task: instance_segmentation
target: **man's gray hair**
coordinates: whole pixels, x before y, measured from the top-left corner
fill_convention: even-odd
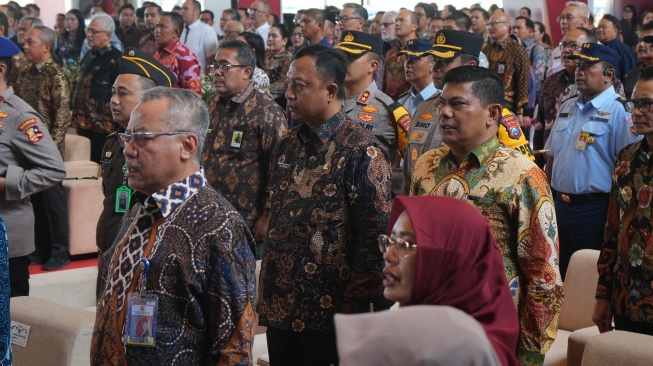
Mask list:
[[[104,12],[98,12],[91,18],[91,22],[95,21],[101,25],[104,31],[111,32],[109,33],[114,33],[115,29],[115,23],[112,17],[106,13]]]
[[[210,122],[208,110],[205,103],[196,92],[184,89],[162,87],[160,86],[144,91],[139,98],[139,103],[161,100],[168,100],[168,109],[164,115],[162,123],[171,131],[186,131],[194,134],[198,136],[198,145],[195,159],[199,163],[201,159],[201,155],[208,127]]]
[[[579,8],[582,13],[583,16],[589,19],[591,12],[587,4],[577,1],[570,1],[566,3],[566,7],[573,6],[575,6]]]
[[[54,53],[57,37],[53,30],[49,28],[42,25],[35,25],[37,26],[32,25],[32,29],[36,29],[40,31],[39,38],[42,43],[50,45],[50,53]]]
[[[387,16],[391,17],[394,20],[392,21],[396,20],[397,14],[398,16],[398,11],[392,10],[384,13],[384,17]]]
[[[22,23],[26,21],[30,21],[30,26],[31,28],[35,28],[37,26],[43,26],[43,23],[41,19],[37,17],[31,16],[26,16],[21,18],[20,23]]]
[[[354,9],[353,14],[354,15],[363,19],[366,21],[368,20],[368,13],[366,9],[361,5],[356,3],[345,3],[344,5],[343,3],[343,8],[349,8]]]

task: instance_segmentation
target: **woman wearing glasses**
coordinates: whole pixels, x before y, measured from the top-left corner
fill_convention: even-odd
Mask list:
[[[454,307],[470,315],[481,324],[497,355],[503,365],[516,365],[515,353],[519,331],[519,319],[507,283],[501,254],[485,219],[467,202],[446,197],[426,196],[414,197],[398,196],[394,200],[389,223],[390,236],[382,235],[379,239],[380,248],[384,255],[385,265],[384,296],[405,306],[416,305],[442,305]]]

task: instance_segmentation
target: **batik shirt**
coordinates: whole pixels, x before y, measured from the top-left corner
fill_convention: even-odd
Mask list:
[[[202,70],[198,59],[195,55],[189,48],[182,44],[180,40],[177,40],[164,47],[160,48],[152,57],[168,68],[176,77],[176,82],[172,87],[194,91],[202,97],[201,74]]]
[[[483,51],[488,57],[489,65],[489,69],[498,74],[503,80],[505,89],[504,106],[518,115],[523,115],[523,109],[528,103],[528,89],[530,82],[530,61],[524,47],[509,37],[500,43],[491,40],[489,43],[484,44]]]
[[[521,330],[517,353],[520,364],[541,364],[545,353],[554,341],[557,330],[559,312],[563,299],[563,290],[558,265],[558,237],[554,206],[544,173],[527,157],[521,153],[499,144],[497,137],[493,137],[464,157],[460,165],[456,164],[449,148],[445,146],[428,152],[419,158],[415,166],[411,187],[411,195],[427,195],[448,196],[465,200],[479,210],[489,223],[498,246],[502,253],[506,275],[513,299],[519,313]]]
[[[69,60],[76,60],[80,57],[82,42],[77,43],[76,41],[77,37],[74,35],[67,35],[63,34],[65,35],[60,35],[57,39],[57,46],[56,53],[65,65],[65,63],[70,63]]]
[[[547,55],[545,49],[534,41],[532,38],[531,38],[523,42],[523,44],[532,66],[533,66],[535,71],[536,88],[538,95],[541,91],[543,81],[545,77],[547,59]]]
[[[270,92],[273,98],[283,97],[288,87],[287,75],[292,58],[292,53],[289,51],[285,51],[279,55],[274,55],[267,51],[265,61],[267,67],[270,85]]]
[[[254,331],[255,261],[249,245],[253,239],[242,218],[224,198],[207,185],[201,170],[145,198],[142,194],[137,194],[139,201],[123,222],[118,241],[102,256],[105,284],[97,306],[97,313],[91,348],[91,365],[124,365],[129,364],[152,365],[188,365],[211,364],[252,365],[251,353]],[[123,342],[128,295],[137,291],[137,284],[142,274],[136,263],[142,258],[148,258],[150,265],[145,286],[147,294],[157,294],[159,299],[155,347],[126,346]]]
[[[72,105],[73,125],[81,129],[91,130],[98,133],[109,134],[113,132],[115,128],[110,108],[111,88],[119,73],[119,61],[122,56],[121,52],[110,46],[106,46],[98,51],[87,52],[82,59],[78,78],[75,87],[72,99]]]
[[[153,31],[152,32],[148,32],[140,39],[138,48],[142,51],[146,53],[151,56],[155,54],[159,48],[157,43],[156,42]]]
[[[245,219],[250,229],[254,227],[256,221],[262,214],[268,199],[269,164],[273,151],[287,127],[284,111],[266,94],[258,93],[251,81],[246,88],[229,100],[216,95],[208,101],[211,120],[210,130],[207,134],[202,154],[202,160],[208,182],[231,203]]]
[[[335,313],[369,312],[371,299],[381,294],[383,259],[377,243],[378,235],[386,232],[391,203],[390,182],[391,168],[388,160],[373,135],[345,116],[341,111],[313,131],[305,123],[293,129],[282,138],[271,162],[271,202],[269,227],[261,273],[258,310],[260,324],[289,331],[313,333],[329,333],[334,331],[333,317]]]
[[[399,40],[396,46],[387,51],[385,58],[385,77],[384,81],[383,92],[389,96],[394,100],[396,100],[403,94],[410,90],[411,84],[406,81],[404,63],[406,58],[405,55],[399,55],[398,52],[402,51],[404,47]]]
[[[29,70],[23,74],[20,84],[16,89],[15,93],[36,110],[42,117],[44,125],[47,127],[53,140],[57,146],[63,158],[65,150],[64,139],[67,128],[71,125],[70,116],[70,102],[71,88],[69,80],[61,68],[50,58],[35,65],[31,66]]]
[[[132,26],[126,31],[123,30],[122,27],[116,27],[115,32],[116,35],[123,45],[125,49],[128,47],[133,47],[138,48],[140,44],[140,40],[144,34],[134,26]]]
[[[22,79],[22,75],[30,66],[30,64],[23,52],[19,52],[17,55],[12,56],[13,66],[11,74],[9,76],[8,85],[14,86],[14,87],[19,85]]]
[[[649,146],[646,139],[627,146],[617,154],[610,197],[604,242],[598,262],[599,279],[597,288],[596,297],[611,300],[615,314],[623,316],[634,322],[653,323],[653,244],[653,206],[651,205],[653,173],[652,157],[648,154]]]

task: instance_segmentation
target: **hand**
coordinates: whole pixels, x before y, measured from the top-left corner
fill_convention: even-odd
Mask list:
[[[594,312],[592,318],[593,322],[598,326],[600,333],[604,333],[613,329],[612,324],[612,320],[613,316],[610,301],[606,299],[597,299],[595,306]]]
[[[517,120],[522,129],[526,129],[530,127],[531,125],[531,121],[530,117],[521,115],[516,115]]]
[[[541,122],[537,121],[536,121],[534,125],[533,125],[536,131],[537,130],[541,130],[545,127],[544,126]]]
[[[254,236],[256,243],[264,241],[267,233],[267,230],[269,222],[269,213],[266,212],[257,220],[253,229]]]

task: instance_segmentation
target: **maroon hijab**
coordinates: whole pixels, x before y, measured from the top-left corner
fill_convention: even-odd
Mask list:
[[[417,265],[415,282],[410,303],[404,305],[448,305],[462,310],[477,320],[484,329],[503,365],[517,365],[515,357],[516,347],[520,329],[518,315],[508,287],[501,254],[486,221],[478,211],[467,202],[446,197],[426,196],[399,196],[394,199],[388,230],[389,235],[399,215],[406,211],[414,229],[417,247]]]

